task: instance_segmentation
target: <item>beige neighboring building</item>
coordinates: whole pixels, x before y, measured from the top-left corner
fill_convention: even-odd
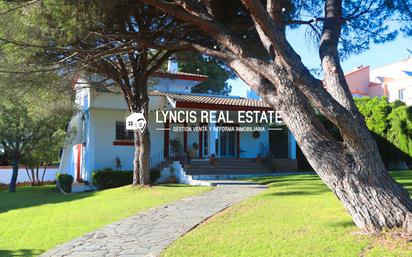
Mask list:
[[[408,105],[412,105],[412,57],[399,62],[371,70],[370,66],[362,66],[350,72],[345,74],[350,90],[354,97],[361,97],[365,96],[374,97],[387,96],[391,102],[397,100],[403,101]]]

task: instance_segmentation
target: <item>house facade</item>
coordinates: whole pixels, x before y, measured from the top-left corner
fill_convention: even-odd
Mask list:
[[[353,96],[356,97],[364,97],[362,96],[376,97],[387,96],[390,102],[397,100],[403,101],[408,105],[412,105],[412,58],[408,58],[399,62],[374,69],[372,69],[368,66],[362,66],[350,72],[345,74],[345,76]]]
[[[241,97],[191,93],[191,88],[208,79],[204,76],[177,72],[159,72],[152,77],[149,93],[149,111],[147,125],[150,134],[151,144],[151,169],[162,161],[169,159],[178,154],[185,153],[193,161],[207,160],[212,156],[224,160],[255,159],[268,153],[262,150],[268,150],[270,128],[268,123],[253,118],[243,123],[238,122],[241,115],[246,113],[257,114],[272,111],[262,100],[242,98]],[[92,171],[110,167],[114,170],[133,170],[134,152],[133,131],[126,129],[126,118],[130,115],[123,97],[116,86],[98,87],[91,87],[85,86],[94,78],[90,77],[78,79],[76,102],[81,110],[70,121],[69,130],[76,130],[75,136],[63,149],[59,172],[72,174],[77,181],[91,181]],[[287,159],[296,162],[296,143],[291,133],[288,131]],[[204,113],[225,119],[201,119]],[[175,117],[179,111],[190,114],[193,119],[186,117]]]

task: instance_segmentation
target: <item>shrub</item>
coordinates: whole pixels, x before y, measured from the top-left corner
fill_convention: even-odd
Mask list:
[[[62,174],[58,173],[57,176],[58,186],[59,184],[60,189],[64,191],[66,193],[71,193],[72,189],[72,184],[74,180],[72,175],[66,174]]]
[[[150,181],[151,183],[155,183],[157,179],[159,179],[161,175],[161,173],[160,169],[154,169],[150,170]]]
[[[109,168],[105,168],[107,169],[98,170],[93,172],[92,177],[92,183],[99,189],[105,189],[119,187],[132,184],[133,178],[133,171],[114,171]]]
[[[373,98],[365,97],[354,99],[357,107],[364,118],[366,124],[377,144],[379,152],[387,169],[404,169],[412,166],[412,106],[408,106],[404,103],[399,101],[391,102],[385,97],[375,97]],[[321,115],[320,118],[326,129],[338,140],[342,140],[340,133],[336,126]],[[305,159],[304,163],[308,163],[299,149],[298,154],[298,160]]]
[[[372,133],[378,145],[379,151],[385,164],[388,169],[401,169],[411,165],[412,161],[412,107],[408,106],[404,103],[399,101],[392,102],[388,102],[387,98],[376,98],[366,98],[356,99],[356,103],[358,108],[362,114],[369,129]]]

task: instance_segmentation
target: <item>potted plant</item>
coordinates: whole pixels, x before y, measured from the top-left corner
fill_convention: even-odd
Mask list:
[[[198,151],[199,147],[198,143],[194,142],[192,145],[192,148],[190,152],[190,157],[192,158],[196,158],[198,155]]]
[[[179,160],[179,154],[181,151],[181,146],[180,142],[176,139],[172,139],[171,141],[170,139],[170,144],[174,159],[177,160]]]
[[[209,164],[212,165],[217,166],[218,164],[218,159],[215,154],[212,154],[209,159]]]

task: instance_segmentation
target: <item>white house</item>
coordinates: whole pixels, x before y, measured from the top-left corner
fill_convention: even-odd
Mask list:
[[[252,122],[238,123],[239,116],[249,112],[254,114],[271,110],[263,101],[232,96],[227,96],[190,93],[193,87],[206,80],[206,76],[178,72],[160,71],[154,74],[149,93],[149,112],[147,124],[150,133],[151,143],[151,166],[153,167],[176,154],[176,144],[180,145],[180,151],[190,156],[193,162],[200,163],[213,155],[221,160],[237,160],[244,159],[245,163],[255,162],[256,158],[263,157],[269,152],[269,134],[268,123]],[[130,115],[123,97],[116,86],[88,88],[83,86],[92,78],[83,78],[78,79],[78,88],[76,96],[76,102],[80,107],[82,111],[72,118],[69,124],[69,129],[75,128],[77,132],[75,137],[63,150],[60,167],[60,172],[73,174],[76,180],[91,181],[92,172],[99,169],[108,168],[126,170],[133,169],[134,148],[133,137],[133,131],[127,130],[126,117]],[[289,132],[286,158],[296,166],[296,142]],[[226,117],[225,123],[221,120],[212,122],[199,120],[205,111]],[[173,117],[177,111],[184,111],[192,117]],[[137,117],[131,116],[130,126],[142,126],[134,123]]]

